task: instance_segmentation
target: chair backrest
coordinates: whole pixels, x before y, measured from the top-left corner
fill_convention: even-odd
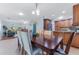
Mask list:
[[[24,48],[27,52],[29,54],[31,54],[30,45],[31,41],[29,41],[28,31],[21,31],[21,37],[23,42]]]
[[[29,30],[28,33],[29,39],[32,40],[32,30]]]
[[[23,45],[23,41],[22,40],[20,31],[17,31],[18,41],[18,47],[20,45],[22,49]]]
[[[68,54],[69,52],[72,41],[76,33],[74,32],[72,32],[68,41],[66,45],[65,52],[65,54]]]
[[[32,35],[32,30],[29,30],[28,33],[29,41],[30,43],[29,44],[31,52],[32,55],[32,46],[31,41],[33,36]]]

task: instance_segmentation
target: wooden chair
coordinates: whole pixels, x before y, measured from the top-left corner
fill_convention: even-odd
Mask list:
[[[60,54],[67,55],[69,52],[72,41],[75,35],[75,32],[72,32],[68,41],[65,47],[64,46],[64,45],[62,46],[65,48],[60,49],[62,48],[58,48],[56,52],[58,52]]]

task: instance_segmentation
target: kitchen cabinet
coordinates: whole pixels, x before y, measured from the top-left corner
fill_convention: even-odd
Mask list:
[[[79,48],[79,33],[76,33],[76,34],[73,39],[71,46],[78,48]],[[67,44],[68,41],[70,36],[71,32],[67,32],[69,33],[65,32],[64,35],[64,40],[63,40],[65,45],[66,44]]]
[[[57,21],[55,23],[55,30],[57,31],[61,31],[62,28],[66,28],[71,27],[73,22],[71,21],[73,21],[71,17],[70,19],[68,19]]]
[[[77,33],[73,40],[72,45],[73,46],[79,48],[79,33]]]
[[[67,43],[71,35],[71,32],[64,32],[63,38],[64,40],[63,39],[64,44],[68,44]]]
[[[55,30],[57,31],[61,30],[62,24],[63,26],[63,23],[59,21],[56,21],[55,24]]]
[[[73,6],[73,25],[75,26],[79,26],[79,4],[77,4]]]
[[[66,44],[67,44],[68,41],[72,32],[59,32],[55,31],[54,30],[53,35],[58,36],[62,36],[63,38],[63,43]],[[79,33],[76,33],[76,34],[73,39],[71,46],[78,48],[79,48]]]

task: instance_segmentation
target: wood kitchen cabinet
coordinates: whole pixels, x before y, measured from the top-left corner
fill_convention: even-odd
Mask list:
[[[79,48],[79,33],[76,33],[76,34],[73,39],[71,46],[78,48]],[[71,32],[65,32],[64,35],[64,41],[63,39],[65,45],[66,44],[67,44],[68,41],[70,36]]]
[[[79,4],[77,4],[73,6],[73,25],[75,26],[79,26]]]
[[[67,44],[68,41],[72,32],[59,32],[55,31],[54,30],[53,35],[58,36],[62,36],[63,38],[63,43],[66,44]],[[76,34],[73,39],[72,42],[71,46],[78,48],[79,48],[79,33],[76,33]]]
[[[73,40],[72,45],[73,46],[79,48],[79,33],[76,33],[76,35]]]
[[[64,44],[68,44],[67,43],[71,35],[71,32],[64,32],[63,39]]]
[[[71,21],[73,21],[72,18],[69,19],[57,21],[55,23],[55,30],[57,31],[61,31],[62,27],[63,28],[71,27],[73,22]]]
[[[55,24],[55,29],[56,31],[60,31],[62,26],[63,26],[63,25],[62,21],[56,21]]]
[[[71,45],[72,46],[78,48],[79,48],[79,33],[76,33],[76,34],[73,39]],[[68,41],[72,32],[64,32],[63,40],[64,44],[67,44]]]

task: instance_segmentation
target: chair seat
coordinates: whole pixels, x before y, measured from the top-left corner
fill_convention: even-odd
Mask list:
[[[32,55],[41,55],[42,54],[42,50],[41,49],[36,47],[37,46],[32,45]]]
[[[65,54],[64,49],[57,49],[57,52],[61,54]]]
[[[33,51],[32,50],[32,55],[41,55],[42,54],[42,50],[38,48],[36,49]]]
[[[66,46],[64,44],[63,49],[62,49],[59,47],[56,52],[58,52],[60,54],[65,55],[65,51],[64,53]]]

